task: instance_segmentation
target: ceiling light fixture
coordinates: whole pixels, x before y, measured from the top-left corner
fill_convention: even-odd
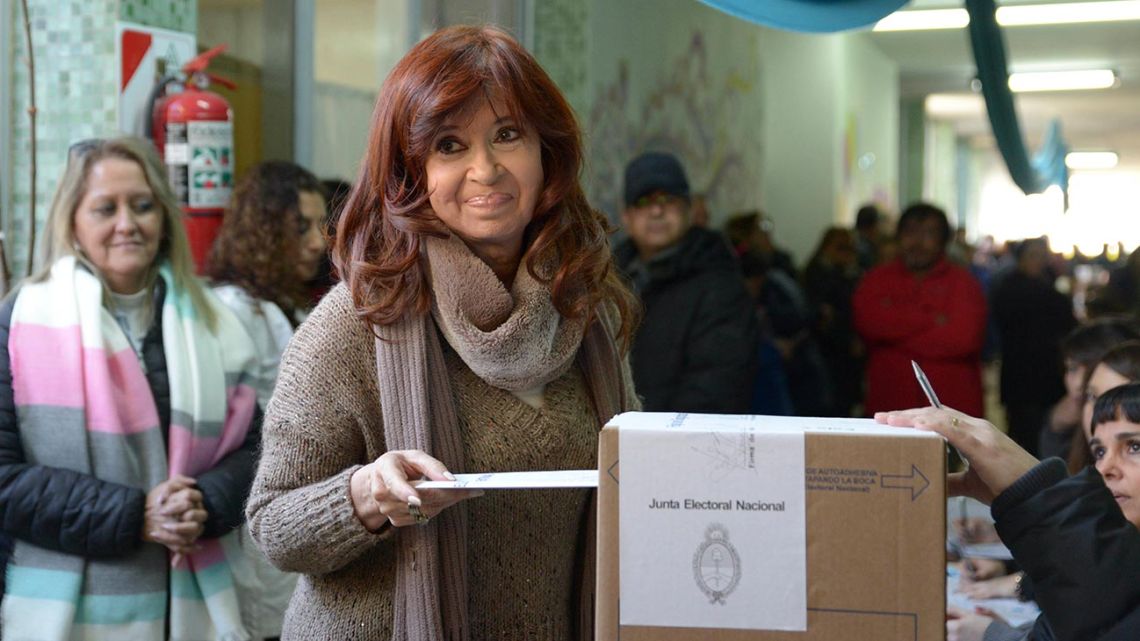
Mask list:
[[[1110,0],[1106,1],[1003,6],[996,9],[996,20],[1002,27],[1125,21],[1140,21],[1140,0]],[[968,12],[964,9],[935,9],[931,10],[899,10],[885,17],[874,26],[873,32],[954,29],[966,27],[970,22]]]
[[[1110,151],[1076,151],[1066,154],[1065,159],[1066,166],[1070,169],[1075,170],[1096,170],[1111,169],[1116,167],[1119,159],[1117,153]]]
[[[1102,69],[1094,70],[1032,72],[1012,73],[1009,78],[1009,86],[1012,92],[1033,92],[1105,89],[1116,86],[1116,76],[1112,70]]]
[[[1020,26],[1140,20],[1140,0],[1115,0],[1110,1],[1011,6],[998,7],[995,15],[1000,26]]]
[[[955,118],[984,116],[986,112],[985,104],[981,96],[974,94],[962,94],[938,93],[927,95],[924,102],[925,111],[931,118]]]
[[[969,13],[964,9],[940,9],[936,10],[923,10],[897,11],[887,16],[874,25],[873,31],[907,31],[949,29],[959,29],[969,25]]]

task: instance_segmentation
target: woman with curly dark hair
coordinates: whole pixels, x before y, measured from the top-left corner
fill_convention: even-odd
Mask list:
[[[339,222],[333,254],[342,282],[324,298],[287,348],[267,416],[261,461],[247,511],[253,536],[276,566],[303,574],[286,616],[284,636],[293,639],[566,639],[593,634],[588,618],[592,606],[590,490],[566,489],[495,493],[471,502],[472,490],[414,488],[416,479],[449,480],[454,472],[595,468],[599,429],[616,412],[639,408],[624,352],[635,320],[635,301],[612,267],[606,218],[588,205],[579,181],[583,145],[573,111],[551,79],[525,49],[496,27],[445,28],[416,45],[394,68],[380,91],[360,173]]]
[[[280,358],[296,327],[303,319],[308,299],[306,282],[314,276],[325,251],[324,228],[326,213],[322,185],[310,171],[290,162],[274,161],[254,165],[236,186],[207,264],[207,271],[214,283],[214,293],[235,314],[248,333],[257,356],[258,374],[253,382],[262,408],[267,404],[272,393]],[[268,563],[243,528],[242,537],[250,566],[237,581],[242,595],[242,617],[255,638],[271,639],[280,636],[283,617],[296,583],[296,576],[279,571]]]
[[[236,187],[222,225],[207,262],[207,274],[215,283],[233,286],[252,298],[274,305],[282,312],[292,327],[296,327],[303,318],[307,300],[306,283],[315,275],[326,247],[323,232],[327,211],[322,184],[311,172],[296,164],[284,161],[269,161],[253,166]]]

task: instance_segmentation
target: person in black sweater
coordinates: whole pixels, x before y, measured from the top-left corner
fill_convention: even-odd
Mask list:
[[[928,408],[878,413],[874,419],[887,425],[912,427],[941,434],[971,463],[966,471],[947,475],[947,494],[969,496],[990,505],[997,532],[1034,585],[1035,598],[1043,613],[1031,628],[1011,637],[1036,641],[1131,641],[1140,637],[1140,582],[1135,581],[1135,571],[1140,565],[1140,509],[1131,502],[1140,503],[1140,397],[1140,385],[1130,384],[1103,394],[1094,409],[1096,469],[1088,468],[1069,478],[1063,461],[1054,457],[1042,463],[986,421],[949,409]],[[1118,430],[1118,422],[1132,427]]]
[[[1001,339],[1001,399],[1005,408],[1010,436],[1029,452],[1037,455],[1039,433],[1051,408],[1065,394],[1063,362],[1061,352],[1061,340],[1077,325],[1071,300],[1054,287],[1052,274],[1048,270],[1049,249],[1044,237],[1023,240],[1014,250],[1017,260],[1017,268],[999,280],[990,291],[990,308]]]

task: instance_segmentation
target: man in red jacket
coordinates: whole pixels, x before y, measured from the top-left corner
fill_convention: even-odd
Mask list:
[[[967,270],[947,261],[944,249],[951,236],[946,213],[933,205],[917,202],[903,212],[898,224],[899,258],[867,273],[854,294],[853,305],[855,327],[865,342],[867,351],[866,372],[867,385],[865,409],[867,415],[900,407],[917,407],[929,404],[915,379],[910,361],[914,360],[923,368],[943,404],[975,416],[983,415],[983,398],[980,355],[986,328],[986,303],[980,284]]]

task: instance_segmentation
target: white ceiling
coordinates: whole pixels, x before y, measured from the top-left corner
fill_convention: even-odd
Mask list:
[[[1120,169],[1140,170],[1140,21],[1050,26],[1009,27],[1004,29],[1010,72],[1102,68],[1114,69],[1119,79],[1117,88],[1095,91],[1015,94],[1022,130],[1032,153],[1051,119],[1061,119],[1063,134],[1071,149],[1109,149],[1120,154]],[[900,93],[907,98],[935,93],[958,93],[965,97],[971,96],[970,83],[976,72],[967,29],[912,32],[875,32],[870,36],[883,52],[900,65]],[[946,118],[962,133],[982,145],[993,145],[980,94],[972,94],[978,106],[970,112]],[[963,7],[960,0],[914,0],[906,9]],[[999,1],[999,4],[1028,4],[1035,0]]]

